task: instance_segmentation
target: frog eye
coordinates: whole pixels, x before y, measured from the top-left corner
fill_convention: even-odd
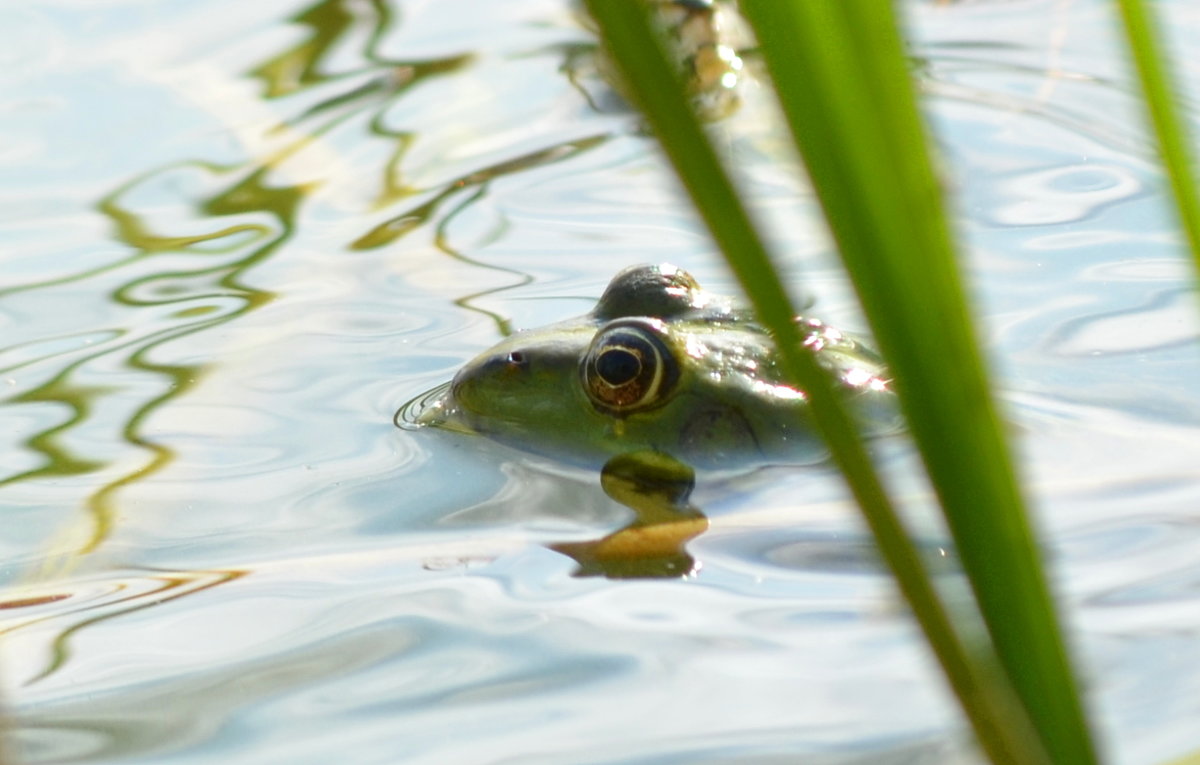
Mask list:
[[[631,322],[614,322],[602,329],[593,341],[584,359],[581,372],[586,393],[597,408],[610,413],[625,413],[653,406],[664,402],[679,375],[674,357],[658,333],[648,326]]]

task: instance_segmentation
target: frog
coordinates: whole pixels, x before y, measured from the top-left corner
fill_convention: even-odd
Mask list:
[[[641,451],[661,453],[700,469],[780,462],[810,462],[825,456],[812,422],[807,394],[784,378],[772,336],[747,309],[730,298],[704,290],[689,272],[666,263],[626,267],[613,278],[592,311],[576,318],[517,332],[465,363],[438,397],[415,418],[417,423],[470,433],[567,462],[599,465],[618,455]],[[896,421],[891,382],[882,359],[856,336],[839,330],[814,317],[797,316],[805,344],[832,375],[863,423],[885,429]]]
[[[701,470],[771,464],[817,462],[826,455],[813,426],[808,396],[782,374],[774,339],[749,310],[730,298],[707,291],[684,269],[667,263],[630,266],[615,275],[589,314],[514,333],[463,365],[449,383],[422,398],[421,410],[413,415],[411,404],[397,413],[397,424],[408,408],[412,423],[479,435],[563,462],[598,466],[619,455],[637,452],[659,453]],[[831,374],[861,421],[875,431],[895,426],[896,417],[890,378],[883,360],[859,338],[811,317],[797,316],[805,344]]]

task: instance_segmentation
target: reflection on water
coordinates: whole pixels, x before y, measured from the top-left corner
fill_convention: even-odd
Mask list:
[[[601,477],[446,433],[396,430],[391,413],[507,332],[581,313],[622,265],[675,261],[718,289],[728,282],[644,136],[598,75],[591,38],[567,4],[544,0],[505,3],[349,1],[45,4],[1,12],[10,62],[0,89],[5,245],[0,290],[0,633],[0,682],[19,719],[12,739],[24,762],[780,762],[972,762],[956,717],[829,467],[776,468],[713,483],[670,466],[614,464]],[[1145,137],[1103,3],[1053,1],[914,4],[914,58],[944,150],[946,183],[959,192],[980,300],[1100,719],[1115,762],[1158,763],[1200,749],[1195,728],[1200,437],[1194,302]],[[745,82],[743,110],[713,128],[823,316],[844,327],[862,326],[806,195],[788,181],[760,92]],[[903,443],[876,445],[949,581],[957,574]],[[1168,3],[1183,52],[1194,47],[1200,13]]]
[[[210,331],[266,303],[274,294],[246,283],[245,273],[278,251],[291,237],[297,210],[316,183],[280,184],[274,171],[347,119],[365,120],[371,133],[395,141],[398,147],[383,169],[378,207],[423,191],[399,185],[398,169],[411,134],[393,134],[381,123],[385,111],[409,89],[433,77],[460,69],[472,57],[461,55],[426,61],[390,60],[379,55],[376,46],[393,21],[388,5],[372,1],[366,14],[342,0],[322,0],[289,19],[311,31],[308,39],[253,68],[249,74],[263,81],[265,99],[292,96],[367,73],[372,79],[308,105],[269,131],[285,138],[260,158],[233,167],[190,161],[150,171],[105,197],[97,207],[114,223],[114,237],[131,248],[130,254],[115,263],[55,280],[0,290],[0,297],[108,275],[114,271],[132,278],[118,283],[105,278],[112,303],[132,310],[122,323],[135,324],[157,314],[158,329],[149,336],[127,338],[70,362],[48,381],[12,396],[12,402],[66,404],[73,413],[67,421],[31,436],[25,445],[46,458],[41,465],[3,478],[0,484],[99,472],[112,464],[83,458],[66,444],[74,428],[85,426],[93,410],[108,405],[100,388],[75,383],[79,368],[95,363],[110,364],[115,354],[124,368],[146,379],[145,386],[153,389],[125,420],[121,441],[143,455],[137,467],[108,479],[86,500],[94,527],[77,550],[91,552],[108,536],[117,513],[116,495],[122,488],[162,469],[174,458],[171,448],[145,435],[144,423],[159,407],[187,393],[203,371],[203,365],[163,364],[150,361],[158,348],[191,333]],[[359,237],[354,247],[381,247],[415,226],[398,226],[396,221],[427,222],[445,199],[465,187],[482,184],[496,176],[563,158],[596,142],[596,138],[561,147],[553,147],[452,180],[430,200]],[[323,67],[336,47],[366,32],[363,70],[330,75]],[[159,267],[138,268],[149,257],[167,261]],[[168,216],[162,213],[165,199],[177,199]],[[30,363],[25,361],[4,368],[13,373]],[[153,213],[138,211],[142,203],[152,205]]]
[[[427,201],[379,224],[350,244],[353,249],[371,249],[388,245],[400,237],[428,223],[449,198],[464,196],[463,189],[472,191],[465,197],[468,204],[487,192],[486,184],[494,179],[507,174],[533,168],[545,163],[568,159],[597,145],[604,140],[605,136],[594,136],[540,150],[478,170],[452,180]],[[443,218],[443,226],[453,221],[453,214]],[[455,213],[463,208],[457,207]]]
[[[683,545],[708,529],[709,521],[699,509],[688,502],[695,485],[694,471],[682,463],[657,452],[637,452],[611,458],[602,470],[601,484],[609,497],[634,511],[636,517],[630,524],[595,541],[554,544],[551,548],[572,558],[581,565],[577,575],[584,576],[602,575],[612,578],[653,578],[686,576],[695,572],[698,565]]]
[[[124,579],[105,578],[87,589],[77,589],[67,593],[28,595],[0,604],[0,608],[10,611],[0,623],[0,636],[7,636],[10,641],[24,630],[46,631],[48,623],[58,623],[50,629],[54,634],[46,664],[40,668],[30,665],[25,667],[27,675],[16,679],[23,684],[37,683],[62,668],[70,659],[70,645],[74,635],[87,627],[143,609],[152,607],[235,580],[247,572],[240,571],[186,572],[165,572],[147,572],[138,578]],[[60,626],[63,621],[69,622],[68,626]]]

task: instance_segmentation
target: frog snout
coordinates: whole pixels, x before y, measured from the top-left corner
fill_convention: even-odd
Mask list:
[[[459,370],[452,379],[450,387],[451,395],[457,403],[470,409],[477,409],[485,395],[488,380],[495,380],[499,370],[494,358],[468,364]]]
[[[471,365],[467,365],[460,369],[454,376],[450,384],[450,394],[453,400],[461,403],[464,394],[469,395],[469,389],[471,384],[471,380],[474,376]]]

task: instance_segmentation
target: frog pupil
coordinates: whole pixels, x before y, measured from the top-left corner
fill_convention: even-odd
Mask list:
[[[636,379],[641,370],[642,365],[639,355],[627,349],[618,347],[604,351],[596,361],[596,371],[605,382],[613,386],[624,385]]]

